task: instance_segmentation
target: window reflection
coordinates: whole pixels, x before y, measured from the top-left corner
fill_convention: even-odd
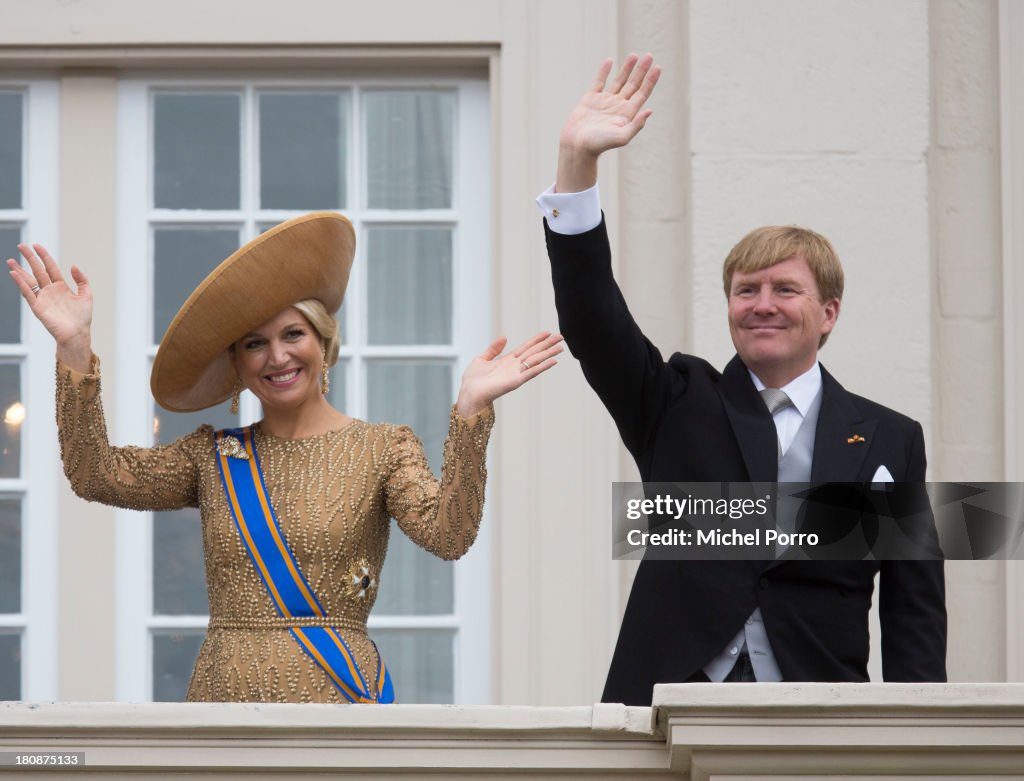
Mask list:
[[[25,408],[20,400],[23,395],[21,384],[21,366],[16,363],[0,363],[0,409],[3,413],[4,425],[0,425],[0,478],[21,478],[21,427],[25,414]]]
[[[5,424],[16,427],[21,425],[24,421],[26,414],[25,406],[20,402],[15,402],[5,409],[4,420]]]

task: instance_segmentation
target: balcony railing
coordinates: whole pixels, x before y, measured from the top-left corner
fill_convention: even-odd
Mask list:
[[[572,707],[432,706],[421,705],[353,706],[222,704],[0,703],[0,778],[26,770],[25,757],[77,756],[78,769],[33,760],[37,777],[67,778],[69,771],[98,778],[140,777],[238,778],[240,770],[264,779],[291,778],[311,770],[327,777],[366,776],[379,780],[428,774],[431,778],[688,779],[820,778],[826,775],[862,778],[1024,778],[1024,684],[694,684],[656,686],[653,709],[606,704]]]

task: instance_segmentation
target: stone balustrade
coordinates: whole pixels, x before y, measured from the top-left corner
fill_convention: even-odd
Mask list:
[[[571,707],[397,705],[393,706],[338,706],[237,704],[0,703],[0,780],[26,768],[12,764],[15,753],[78,753],[78,768],[35,766],[34,778],[158,778],[238,778],[239,771],[279,780],[311,771],[330,778],[373,776],[376,781],[422,775],[436,778],[681,779],[788,779],[839,776],[846,778],[1024,778],[1024,684],[694,684],[656,686],[653,708],[605,704]]]

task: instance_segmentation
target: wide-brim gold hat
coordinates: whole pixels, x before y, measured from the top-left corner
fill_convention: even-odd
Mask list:
[[[151,388],[156,401],[167,410],[181,412],[200,410],[222,402],[231,396],[237,375],[228,347],[286,308],[304,299],[318,299],[332,315],[341,307],[355,251],[355,232],[347,218],[332,212],[314,212],[287,221],[254,238],[217,266],[195,289],[181,307],[162,338],[152,369]]]

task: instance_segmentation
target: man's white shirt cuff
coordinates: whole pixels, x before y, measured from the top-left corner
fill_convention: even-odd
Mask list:
[[[536,198],[536,203],[546,218],[549,226],[553,232],[565,235],[577,235],[593,229],[601,223],[601,208],[597,184],[586,190],[574,193],[559,193],[554,190],[555,185],[553,184]]]

